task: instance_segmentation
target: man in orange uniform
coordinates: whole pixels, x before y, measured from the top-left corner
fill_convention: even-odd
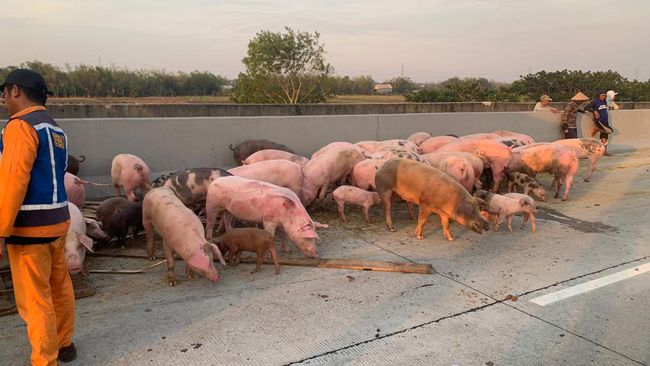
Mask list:
[[[75,317],[75,303],[72,285],[67,269],[64,251],[65,239],[69,224],[69,213],[64,184],[64,177],[67,161],[67,137],[48,114],[44,107],[49,93],[45,81],[38,73],[24,69],[18,69],[11,72],[0,87],[5,104],[11,117],[4,127],[0,146],[0,256],[6,243],[11,270],[17,309],[22,319],[26,322],[28,335],[32,349],[31,359],[32,365],[57,365],[57,359],[67,362],[76,358],[76,350],[72,341]]]

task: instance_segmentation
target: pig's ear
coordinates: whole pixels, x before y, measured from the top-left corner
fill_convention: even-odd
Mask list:
[[[529,205],[529,202],[524,198],[520,198],[519,200],[519,204],[522,206]]]
[[[79,241],[86,249],[92,253],[94,253],[93,248],[92,250],[93,243],[92,239],[87,236],[84,234],[77,234]]]
[[[221,252],[218,247],[217,245],[207,242],[209,243],[205,243],[209,246],[213,253],[218,259],[221,264],[225,266],[226,264]]]

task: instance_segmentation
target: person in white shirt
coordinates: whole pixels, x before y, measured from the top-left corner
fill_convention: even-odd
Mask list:
[[[550,102],[553,100],[547,95],[542,95],[540,98],[540,102],[538,102],[535,106],[533,111],[538,112],[548,112],[559,113],[559,110],[550,106]]]

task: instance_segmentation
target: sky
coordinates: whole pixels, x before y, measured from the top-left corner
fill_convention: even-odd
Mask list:
[[[650,11],[650,0],[607,1],[549,0],[544,1],[512,0],[507,1],[447,0],[414,1],[406,0],[255,1],[186,0],[182,1],[152,0],[30,0],[18,1],[0,0],[0,67],[36,60],[51,63],[58,66],[84,64],[173,71],[208,71],[230,78],[245,70],[241,61],[246,53],[248,42],[263,30],[282,31],[285,25],[300,31],[319,32],[326,51],[326,59],[334,68],[337,75],[370,75],[379,82],[402,75],[419,82],[436,82],[452,77],[483,77],[499,81],[512,81],[529,72],[569,69],[589,71],[614,69],[629,79],[650,80],[650,22],[646,20]]]

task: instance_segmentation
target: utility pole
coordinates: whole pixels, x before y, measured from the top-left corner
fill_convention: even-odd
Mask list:
[[[401,78],[404,78],[404,62],[402,62],[401,65],[401,75],[400,73]]]
[[[100,68],[102,66],[101,55],[98,57],[99,65]]]

